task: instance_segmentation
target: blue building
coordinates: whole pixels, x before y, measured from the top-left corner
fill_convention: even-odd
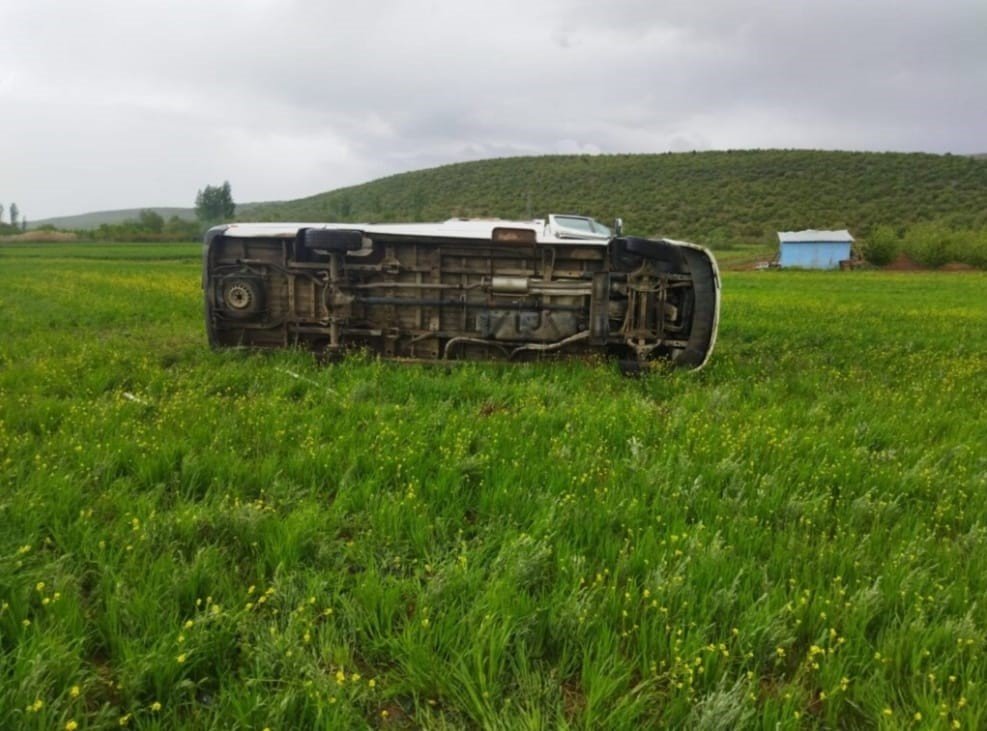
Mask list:
[[[831,231],[804,230],[795,232],[778,232],[780,246],[779,259],[779,266],[812,269],[838,269],[840,261],[850,260],[853,238],[847,230]]]

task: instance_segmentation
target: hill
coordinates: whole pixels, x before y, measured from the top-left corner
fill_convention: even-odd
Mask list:
[[[579,212],[607,221],[621,215],[629,232],[693,238],[714,245],[732,242],[773,242],[775,231],[808,228],[831,229],[848,228],[857,235],[866,235],[875,225],[886,224],[902,228],[921,221],[942,220],[962,228],[987,228],[987,163],[972,157],[915,153],[883,153],[786,150],[757,150],[633,155],[519,157],[470,162],[405,173],[292,201],[252,204],[238,207],[239,220],[325,220],[358,221],[438,220],[454,216],[527,216],[529,195],[532,213]]]
[[[152,210],[167,220],[175,216],[183,220],[196,221],[195,209],[190,207],[149,207],[141,209],[135,208],[92,212],[76,215],[56,217],[28,222],[28,228],[33,229],[48,225],[61,229],[84,230],[94,229],[104,224],[113,225],[138,219],[142,210]]]

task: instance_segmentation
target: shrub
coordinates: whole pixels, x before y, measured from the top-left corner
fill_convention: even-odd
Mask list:
[[[905,234],[902,244],[903,248],[912,259],[923,265],[931,267],[939,267],[950,262],[959,262],[982,268],[987,267],[987,232],[981,230],[955,229],[937,221],[917,224],[909,228]]]
[[[885,265],[893,261],[900,251],[900,241],[896,232],[889,226],[877,226],[867,238],[863,245],[863,254],[868,261],[876,265]]]

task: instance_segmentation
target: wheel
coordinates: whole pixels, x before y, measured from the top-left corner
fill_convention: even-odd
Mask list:
[[[233,276],[225,279],[222,285],[222,292],[221,299],[224,311],[228,316],[241,319],[252,317],[259,313],[263,307],[263,287],[259,281],[249,277]]]
[[[325,229],[305,229],[302,233],[302,239],[304,247],[310,250],[314,249],[328,251],[342,252],[358,250],[362,247],[363,235],[361,231],[353,230]]]

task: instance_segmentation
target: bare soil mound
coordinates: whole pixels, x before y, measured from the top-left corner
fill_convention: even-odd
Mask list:
[[[884,267],[885,270],[898,271],[919,271],[927,268],[917,263],[906,254],[901,252],[892,262]]]

